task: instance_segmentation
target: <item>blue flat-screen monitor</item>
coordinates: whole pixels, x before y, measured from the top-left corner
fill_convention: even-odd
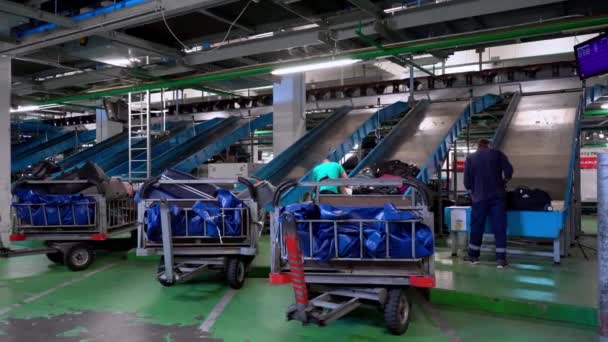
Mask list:
[[[586,79],[595,76],[608,73],[608,34],[604,34],[579,44],[575,45],[574,50],[577,63],[578,74],[581,79]]]

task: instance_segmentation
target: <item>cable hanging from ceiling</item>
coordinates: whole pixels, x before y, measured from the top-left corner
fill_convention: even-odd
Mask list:
[[[225,43],[229,36],[233,28],[241,17],[245,12],[249,6],[253,1],[254,0],[249,0],[240,12],[238,16],[236,18],[230,25],[223,39],[220,43],[217,43],[217,47],[214,48],[208,51],[213,51],[217,50]]]
[[[162,3],[162,0],[157,0],[158,6],[157,6],[159,10],[165,26],[169,32],[178,43],[186,50],[192,49],[186,45],[182,40],[180,40],[171,28],[166,18],[165,13],[165,9]],[[221,42],[214,44],[218,46],[208,51],[213,51],[218,49],[225,43],[229,36],[233,28],[252,2],[254,0],[249,0],[242,9],[234,21],[230,25]]]

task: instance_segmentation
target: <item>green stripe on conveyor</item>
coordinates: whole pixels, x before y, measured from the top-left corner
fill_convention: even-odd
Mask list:
[[[586,110],[584,113],[584,115],[606,115],[608,114],[608,110],[604,109],[594,109],[590,110]]]

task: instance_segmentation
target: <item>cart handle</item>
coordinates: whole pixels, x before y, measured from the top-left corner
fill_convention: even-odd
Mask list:
[[[288,179],[278,185],[273,196],[273,207],[276,208],[280,206],[280,200],[285,192],[290,189],[297,186],[298,185],[298,181],[294,179]]]
[[[399,186],[406,185],[415,188],[422,196],[422,201],[425,206],[429,206],[431,196],[428,188],[425,183],[413,177],[407,177],[400,179],[360,179],[356,178],[344,179],[330,179],[319,182],[311,182],[309,181],[299,182],[293,179],[285,181],[278,186],[273,197],[273,207],[279,207],[281,197],[290,189],[297,186],[303,186],[312,187],[325,185],[336,186],[347,186],[351,185],[358,186]]]
[[[256,198],[256,192],[255,185],[248,179],[240,176],[236,178],[241,184],[247,187],[250,194],[252,198]]]

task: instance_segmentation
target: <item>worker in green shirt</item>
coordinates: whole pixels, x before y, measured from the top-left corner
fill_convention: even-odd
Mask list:
[[[336,179],[341,178],[348,179],[348,175],[344,169],[339,163],[333,162],[328,159],[324,159],[322,163],[316,166],[312,171],[312,177],[314,182],[318,182],[322,181],[326,179]],[[336,194],[340,193],[338,186],[321,186],[319,190],[320,194]]]

